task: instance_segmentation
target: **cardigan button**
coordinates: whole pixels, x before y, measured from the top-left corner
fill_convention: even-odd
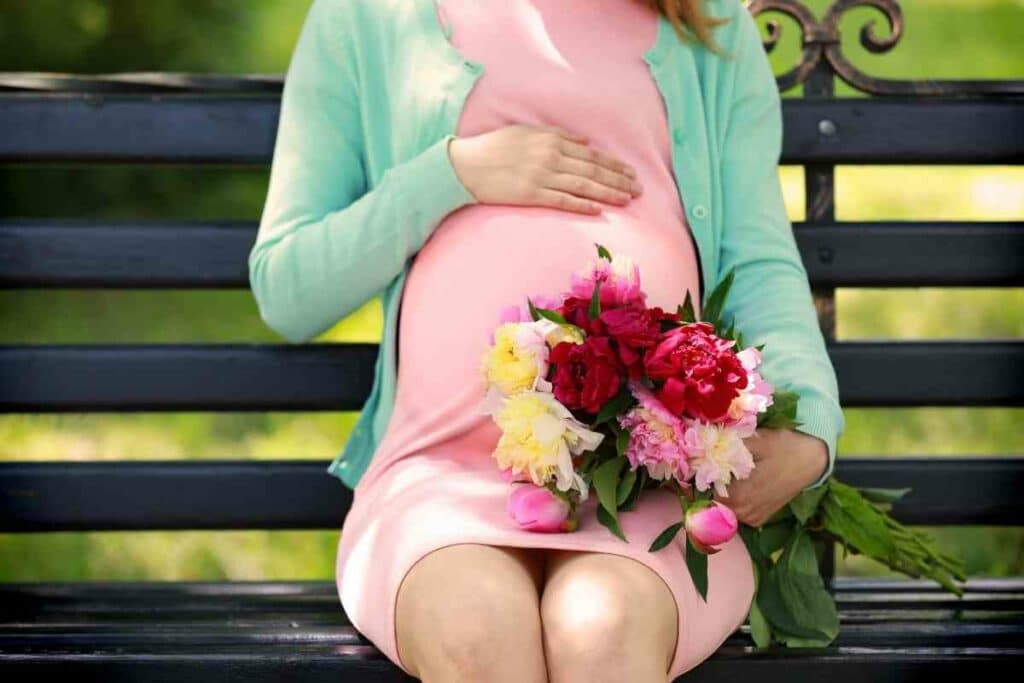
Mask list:
[[[704,205],[698,204],[693,207],[691,214],[696,218],[699,219],[704,219],[707,215],[707,209]]]
[[[681,129],[677,129],[673,131],[673,139],[677,144],[682,145],[684,138],[684,134]]]

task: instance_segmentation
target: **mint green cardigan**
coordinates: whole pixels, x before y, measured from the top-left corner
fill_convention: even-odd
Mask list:
[[[466,97],[485,67],[459,53],[437,16],[433,0],[372,1],[313,0],[286,73],[268,191],[256,241],[248,258],[252,292],[264,323],[292,343],[308,342],[375,296],[381,295],[385,321],[371,392],[347,443],[326,470],[354,490],[388,426],[396,391],[397,311],[410,260],[449,212],[477,201],[456,176],[448,152]],[[754,18],[739,0],[705,0],[710,14],[732,19],[712,34],[733,59],[723,59],[694,43],[682,43],[668,20],[660,16],[655,42],[643,56],[663,98],[671,133],[673,170],[699,254],[704,297],[731,267],[736,271],[725,314],[734,316],[747,344],[765,344],[762,372],[767,381],[797,391],[799,430],[824,440],[830,463],[810,489],[823,483],[833,470],[837,440],[844,428],[836,378],[819,325],[808,281],[784,205],[778,170],[782,138],[781,98]]]

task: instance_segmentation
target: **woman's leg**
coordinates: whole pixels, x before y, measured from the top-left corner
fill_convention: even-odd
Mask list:
[[[539,610],[539,598],[544,576],[544,550],[466,543],[440,548],[429,553],[413,565],[402,582],[397,599],[396,632],[401,662],[416,676],[427,683],[454,681],[511,681],[526,683],[547,683]]]
[[[674,596],[662,578],[646,565],[631,558],[608,553],[553,550],[549,552],[541,606],[542,630],[550,683],[625,681],[641,683],[665,683],[676,649],[678,617]]]

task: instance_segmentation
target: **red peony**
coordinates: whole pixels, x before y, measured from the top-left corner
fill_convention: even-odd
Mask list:
[[[608,338],[591,336],[586,338],[583,343],[561,342],[551,350],[550,360],[555,366],[553,392],[556,399],[571,410],[581,409],[589,413],[598,413],[604,404],[619,392],[621,381],[621,367]]]
[[[646,308],[641,305],[631,305],[602,311],[599,317],[608,335],[614,339],[620,360],[627,369],[630,377],[634,379],[641,377],[644,371],[643,362],[643,351],[656,345],[660,340],[662,320],[679,320],[679,315],[672,313],[667,313],[658,307]]]
[[[589,315],[590,299],[585,299],[578,297],[568,296],[557,310],[570,323],[582,329],[586,335],[604,336],[604,326],[600,319],[590,320]]]
[[[656,380],[664,380],[664,384],[656,392],[657,396],[673,414],[708,421],[720,421],[724,419],[733,400],[747,385],[748,376],[740,360],[732,349],[736,341],[723,339],[714,334],[713,324],[706,322],[694,322],[671,330],[661,335],[659,343],[645,354],[644,367],[649,377]]]

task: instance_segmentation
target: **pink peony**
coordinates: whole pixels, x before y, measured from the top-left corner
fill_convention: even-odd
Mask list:
[[[690,458],[689,462],[696,486],[699,491],[705,491],[713,486],[718,497],[728,497],[727,486],[735,479],[746,479],[754,468],[753,456],[747,448],[739,431],[734,427],[713,423],[684,420],[687,425],[685,437],[685,447]]]
[[[502,309],[500,316],[499,323],[512,322],[531,322],[532,318],[530,314],[528,301],[524,299],[522,305],[509,305]],[[540,294],[527,297],[532,301],[535,307],[544,309],[557,310],[562,304],[562,298]]]
[[[540,487],[530,483],[513,483],[508,497],[507,506],[508,513],[524,530],[545,533],[570,532],[577,528],[578,520],[570,515],[571,507],[568,501],[554,493],[546,487]]]
[[[631,381],[628,386],[640,404],[617,418],[621,427],[630,431],[630,441],[625,454],[633,470],[643,465],[652,479],[665,480],[673,476],[682,485],[689,476],[688,455],[686,449],[685,426],[681,419],[671,414],[648,388],[639,382]]]
[[[748,380],[747,385],[731,403],[727,416],[726,423],[732,425],[740,432],[741,438],[746,438],[752,435],[756,429],[758,415],[766,411],[773,402],[774,386],[763,379],[757,369],[762,360],[762,354],[754,347],[749,347],[736,354],[747,374]]]
[[[639,266],[628,257],[614,256],[611,261],[602,257],[596,258],[587,268],[572,274],[569,295],[588,300],[592,297],[595,283],[601,282],[600,301],[602,308],[610,308],[635,303],[643,304],[647,298],[640,285]]]
[[[719,551],[718,546],[725,543],[734,537],[738,529],[738,519],[730,508],[715,501],[711,501],[708,505],[695,505],[687,510],[685,521],[685,527],[688,537],[697,550],[706,554],[712,554]]]

